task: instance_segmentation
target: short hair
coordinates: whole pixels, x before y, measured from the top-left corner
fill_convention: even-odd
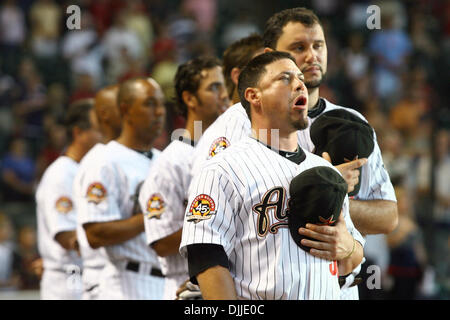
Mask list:
[[[226,85],[229,96],[231,97],[235,88],[235,84],[233,82],[231,78],[231,72],[234,67],[241,69],[252,59],[255,52],[259,49],[264,49],[264,43],[262,38],[259,34],[253,33],[246,37],[240,39],[231,44],[224,52],[223,59],[223,71]]]
[[[245,90],[250,87],[256,87],[258,84],[261,78],[266,72],[266,66],[276,61],[284,59],[289,59],[296,63],[294,58],[290,54],[286,52],[274,51],[270,51],[257,56],[254,58],[244,67],[239,76],[238,85],[238,91],[241,103],[250,118],[250,104],[245,98]]]
[[[313,11],[303,7],[297,7],[283,10],[277,13],[270,17],[266,23],[265,28],[263,35],[264,45],[270,48],[275,49],[278,41],[282,33],[283,28],[290,22],[298,22],[302,23],[305,27],[311,27],[316,24],[321,25],[320,21],[316,14]]]
[[[185,63],[180,65],[177,70],[175,77],[175,81],[176,101],[175,111],[182,116],[185,117],[187,116],[187,107],[183,100],[182,95],[183,91],[187,91],[195,95],[201,83],[201,72],[204,70],[211,69],[218,66],[222,67],[221,61],[217,58],[212,56],[201,56],[196,58],[192,59]]]
[[[69,105],[68,110],[65,117],[64,122],[69,143],[72,143],[73,139],[73,130],[76,126],[82,130],[89,130],[92,126],[89,113],[94,107],[94,99],[89,98],[87,99],[77,100]]]

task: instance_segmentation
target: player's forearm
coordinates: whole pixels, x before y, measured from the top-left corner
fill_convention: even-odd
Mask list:
[[[341,276],[346,275],[350,273],[362,262],[363,256],[363,247],[358,241],[354,240],[355,247],[349,252],[350,256],[344,259],[338,261],[338,265],[339,275]]]
[[[90,246],[95,249],[101,247],[119,244],[129,240],[135,237],[144,231],[144,223],[142,214],[138,214],[126,219],[107,222],[89,223],[83,225]]]
[[[196,277],[204,300],[236,300],[237,296],[235,287],[234,282],[228,269],[221,266],[216,266],[208,269],[197,275]]]
[[[176,232],[172,234],[153,243],[151,246],[160,257],[164,257],[176,254],[178,254],[181,241],[182,233],[182,229],[181,229]]]
[[[354,226],[363,234],[386,234],[391,232],[396,228],[398,221],[397,205],[396,202],[387,200],[350,200],[350,213]]]

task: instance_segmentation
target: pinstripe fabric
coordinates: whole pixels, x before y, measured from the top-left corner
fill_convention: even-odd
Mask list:
[[[354,198],[358,200],[385,200],[396,201],[395,192],[386,169],[383,162],[380,149],[377,142],[376,134],[374,131],[374,149],[372,153],[368,158],[367,164],[362,167],[360,179],[360,191]],[[310,133],[310,127],[317,117],[313,118],[308,117],[309,121],[308,127],[306,130],[298,131],[298,138],[300,146],[305,149],[312,152],[314,149],[314,145],[311,140]],[[343,289],[341,299],[350,300],[355,300],[359,299],[358,289],[357,286]],[[336,109],[344,109],[356,115],[367,122],[363,115],[351,108],[346,108],[333,104],[325,99],[326,107],[323,112],[330,111]],[[360,265],[354,272],[354,276],[358,274],[360,269]]]
[[[110,141],[104,148],[103,153],[98,162],[88,168],[81,182],[81,192],[87,203],[84,210],[79,213],[79,223],[83,224],[91,222],[105,222],[126,219],[131,217],[134,204],[134,196],[139,183],[143,182],[147,176],[153,161],[157,158],[160,152],[153,149],[154,156],[151,161],[145,156],[114,141]],[[129,261],[139,262],[143,265],[149,265],[159,269],[159,263],[155,253],[146,243],[145,232],[120,244],[104,247],[111,271],[116,266],[115,272],[101,272],[100,299],[104,299],[108,297],[117,285],[123,291],[115,293],[125,299],[134,299],[135,295],[141,299],[154,299],[150,289],[141,287],[149,281],[143,281],[142,285],[138,283],[126,282],[125,279],[131,279],[135,276],[125,277],[122,273],[132,273],[125,270],[123,264]],[[93,202],[90,190],[92,185],[101,185],[104,191],[100,193],[100,197]],[[147,273],[142,277],[153,278]],[[114,281],[118,281],[118,284],[114,285]]]
[[[182,228],[183,224],[185,208],[185,203],[187,195],[187,190],[191,180],[191,169],[190,160],[194,155],[194,149],[192,146],[180,141],[173,141],[166,148],[155,162],[141,189],[139,197],[139,201],[141,209],[145,216],[144,220],[147,242],[149,244],[166,237],[176,232]],[[166,281],[165,297],[173,299],[176,297],[175,293],[179,286],[189,277],[188,272],[187,261],[179,254],[163,257],[158,257],[161,266],[161,270],[169,281]]]
[[[240,140],[242,137],[249,136],[251,132],[251,124],[245,110],[240,103],[238,103],[230,107],[209,126],[199,140],[195,148],[195,157],[192,164],[192,174],[195,175],[200,169],[203,164],[203,162],[210,158],[210,150],[214,141],[221,137],[225,137],[231,145],[232,144]]]
[[[194,177],[189,190],[189,199],[183,230],[180,252],[185,255],[187,245],[198,243],[210,243],[222,245],[229,259],[230,268],[239,298],[246,299],[339,299],[340,291],[336,275],[330,274],[330,261],[313,257],[299,248],[292,239],[287,228],[285,212],[289,196],[288,192],[291,179],[302,171],[317,165],[331,166],[328,162],[308,152],[306,158],[299,166],[251,138],[247,137],[228,148],[206,163],[199,174]],[[195,197],[201,195],[209,195],[214,203],[214,212],[199,222],[189,221],[193,214],[190,209]],[[364,241],[352,224],[348,212],[348,198],[344,208],[344,213],[348,227],[363,244]]]
[[[368,163],[362,167],[362,170],[360,180],[360,191],[355,197],[355,199],[366,200],[373,200],[378,199],[396,201],[395,193],[382,159],[381,152],[377,142],[376,132],[374,138],[375,145],[374,150],[368,159]],[[311,140],[310,133],[310,127],[317,117],[313,118],[308,117],[309,123],[307,130],[298,131],[298,135],[299,143],[302,148],[311,152],[314,150],[314,145]],[[331,103],[324,98],[326,105],[325,112],[337,109],[344,109],[356,115],[367,122],[363,115],[353,109],[342,107]]]
[[[73,200],[72,189],[73,180],[79,166],[75,161],[66,156],[60,156],[47,168],[40,181],[36,191],[38,251],[43,260],[44,272],[40,285],[41,293],[41,299],[64,299],[77,300],[81,298],[82,284],[79,275],[71,276],[71,270],[81,270],[81,260],[75,251],[69,251],[64,249],[55,239],[55,235],[60,232],[68,231],[72,231],[76,229],[76,215],[77,210]]]

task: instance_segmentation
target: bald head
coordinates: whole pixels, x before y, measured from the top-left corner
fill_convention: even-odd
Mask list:
[[[121,118],[119,109],[118,104],[118,97],[119,85],[112,85],[101,89],[95,96],[95,110],[99,122],[100,128],[106,141],[107,142],[118,137],[120,133],[121,127]]]
[[[165,114],[164,97],[161,89],[159,85],[154,79],[148,78],[140,78],[125,81],[120,86],[118,94],[118,102],[123,121],[122,136],[132,136],[134,140],[139,141],[144,145],[153,140],[160,134],[164,124]]]

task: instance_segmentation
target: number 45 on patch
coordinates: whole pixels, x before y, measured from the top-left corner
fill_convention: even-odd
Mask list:
[[[200,221],[210,219],[212,215],[216,213],[215,203],[213,199],[209,196],[205,194],[201,194],[196,197],[195,198],[190,206],[189,211],[187,215],[187,221],[191,221],[197,223]]]

